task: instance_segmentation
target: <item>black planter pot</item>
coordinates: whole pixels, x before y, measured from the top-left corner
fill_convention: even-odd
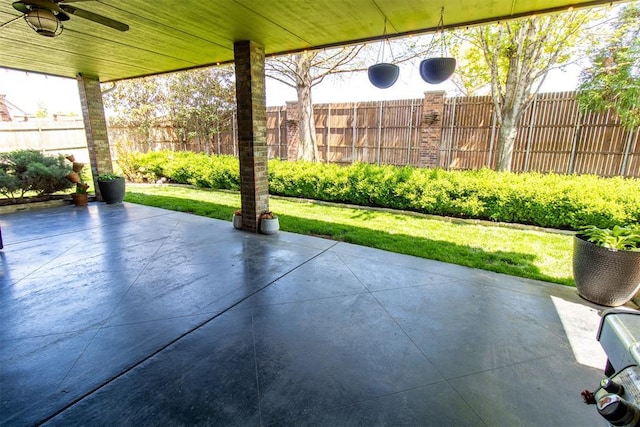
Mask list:
[[[397,65],[388,63],[380,63],[370,66],[368,69],[368,77],[371,83],[375,86],[379,88],[384,89],[391,87],[397,81],[399,74],[399,68]]]
[[[574,239],[573,272],[578,292],[581,297],[598,304],[608,306],[618,306],[624,304],[633,298],[640,288],[640,252],[628,251],[616,251],[593,244],[576,235]]]
[[[125,193],[125,182],[124,178],[120,177],[115,179],[109,180],[98,180],[98,184],[99,188],[102,198],[107,204],[120,203],[123,201]]]
[[[450,78],[456,67],[456,59],[449,57],[434,57],[436,58],[431,58],[421,61],[420,68],[420,74],[423,80],[431,84],[439,84]]]

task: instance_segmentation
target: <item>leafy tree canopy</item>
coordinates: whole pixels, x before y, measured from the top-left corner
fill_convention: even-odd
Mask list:
[[[633,3],[624,7],[612,25],[610,36],[605,39],[602,44],[595,47],[589,56],[591,64],[581,74],[579,79],[578,100],[583,110],[590,111],[604,111],[611,109],[616,112],[624,126],[630,129],[640,126],[640,3]]]
[[[467,96],[486,86],[490,86],[494,107],[495,120],[499,126],[496,169],[501,170],[511,170],[514,146],[517,134],[517,124],[551,69],[567,63],[593,34],[589,25],[597,15],[590,11],[574,11],[533,17],[459,30],[452,32],[452,52],[460,61],[454,80]]]
[[[183,138],[191,137],[197,135],[207,139],[210,129],[220,128],[222,123],[228,123],[235,108],[235,91],[232,67],[209,67],[198,69],[117,82],[113,87],[104,90],[105,106],[113,112],[113,121],[136,127],[147,134],[154,123],[160,120],[170,120],[174,125],[179,135]]]

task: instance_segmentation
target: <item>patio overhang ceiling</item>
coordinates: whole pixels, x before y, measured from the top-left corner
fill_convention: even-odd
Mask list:
[[[79,73],[99,77],[102,82],[180,70],[233,61],[233,43],[242,40],[251,40],[264,45],[267,56],[378,39],[382,36],[385,17],[387,21],[387,32],[391,37],[430,32],[437,28],[441,6],[445,6],[445,25],[451,28],[562,10],[572,7],[588,7],[613,2],[609,1],[549,0],[449,0],[445,2],[434,2],[430,0],[226,0],[206,1],[90,0],[68,4],[129,24],[130,29],[124,33],[73,15],[65,22],[63,33],[55,38],[44,37],[34,32],[22,18],[0,28],[0,67],[74,78]],[[3,0],[0,6],[0,25],[20,15],[9,0]]]

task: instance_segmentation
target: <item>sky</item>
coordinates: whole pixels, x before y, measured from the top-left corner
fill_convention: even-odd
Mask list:
[[[425,92],[443,90],[452,95],[456,90],[450,80],[438,85],[430,85],[423,81],[419,74],[419,58],[415,61],[400,64],[400,75],[396,84],[387,89],[379,89],[370,84],[366,72],[329,76],[321,83],[313,88],[312,99],[314,103],[350,102],[422,98]],[[46,107],[48,113],[81,114],[77,83],[74,79],[69,79],[22,72],[0,68],[0,94],[6,95],[7,99],[22,110],[34,114],[42,106]],[[541,88],[541,92],[570,91],[576,89],[580,67],[576,65],[569,65],[562,71],[557,69],[550,72]],[[278,106],[297,99],[295,90],[272,79],[267,79],[266,86],[267,106]],[[616,16],[620,7],[616,6],[607,10],[608,17]]]
[[[450,81],[437,85],[429,85],[420,78],[418,64],[405,63],[400,65],[400,76],[395,85],[387,89],[378,89],[369,83],[366,71],[362,72],[329,77],[313,89],[312,98],[314,103],[347,102],[422,98],[425,91],[444,90],[451,94],[456,90]],[[36,113],[41,105],[46,107],[48,113],[81,114],[81,110],[76,80],[4,69],[0,68],[0,94],[4,94],[10,102],[28,113]],[[575,65],[564,72],[553,71],[546,81],[542,89],[544,92],[575,90],[579,69]],[[266,90],[268,106],[284,105],[288,101],[296,101],[296,93],[294,89],[267,78]]]

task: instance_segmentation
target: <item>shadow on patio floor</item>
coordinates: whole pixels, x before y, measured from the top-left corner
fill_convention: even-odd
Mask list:
[[[260,425],[279,424],[348,425],[604,425],[594,409],[583,404],[579,392],[599,382],[605,358],[595,338],[599,309],[580,299],[574,289],[322,239],[282,232],[272,237],[233,230],[232,223],[131,204],[111,205],[93,203],[86,209],[70,206],[5,215],[0,219],[6,244],[0,259],[0,366],[0,424],[103,425]]]

